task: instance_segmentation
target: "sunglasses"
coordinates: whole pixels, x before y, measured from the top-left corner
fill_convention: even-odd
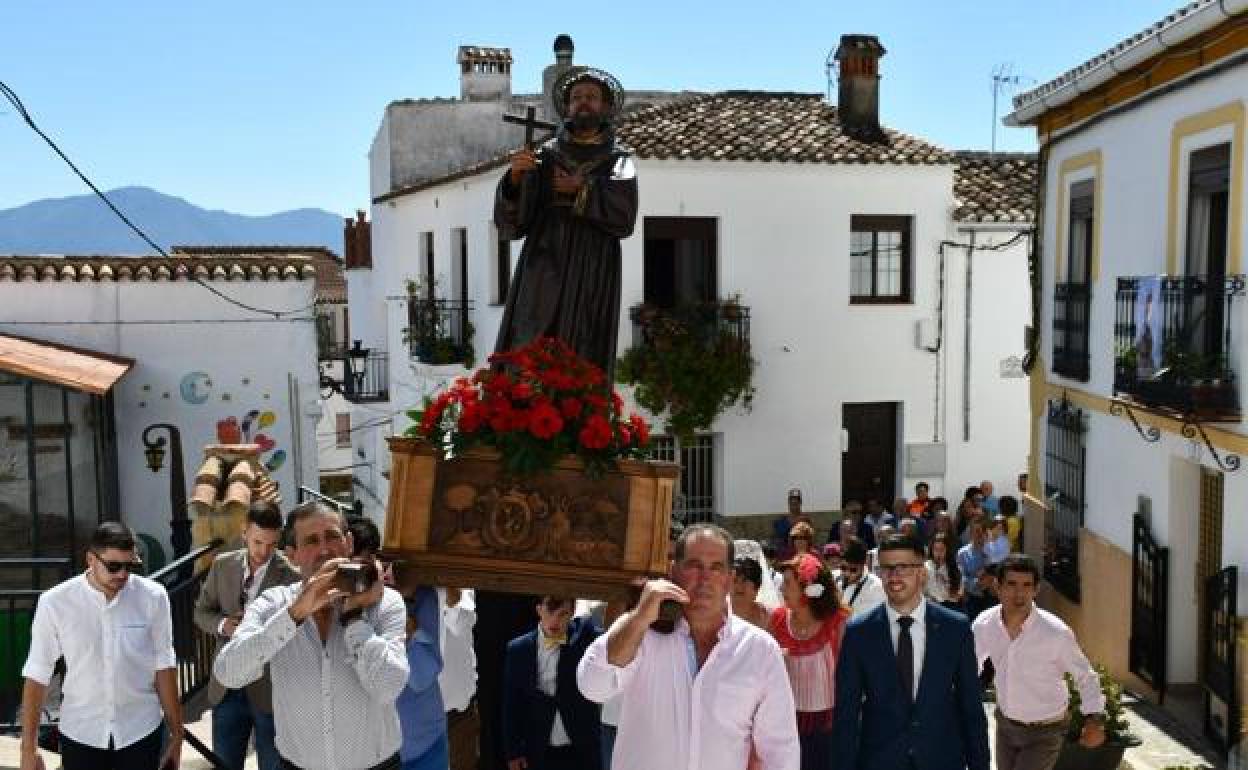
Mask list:
[[[115,574],[124,569],[131,573],[135,573],[143,568],[143,562],[137,559],[131,562],[127,562],[103,559],[99,553],[92,551],[98,560],[110,574]]]

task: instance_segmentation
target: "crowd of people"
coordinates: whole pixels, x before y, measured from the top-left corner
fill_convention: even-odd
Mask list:
[[[507,645],[498,683],[499,707],[496,730],[507,770],[651,770],[658,768],[773,770],[986,768],[991,763],[982,688],[988,680],[996,691],[996,766],[1004,770],[1052,768],[1063,741],[1070,707],[1064,675],[1073,676],[1085,716],[1084,745],[1104,741],[1100,683],[1067,626],[1034,603],[1040,575],[1034,562],[1019,552],[1022,529],[1016,497],[995,495],[989,483],[967,489],[954,512],[922,482],[911,499],[846,504],[842,520],[820,534],[795,488],[769,542],[740,540],[714,524],[673,525],[669,575],[645,582],[630,603],[588,602],[554,594],[534,600],[531,629]],[[264,505],[249,511],[240,549],[216,556],[195,608],[194,623],[218,641],[211,688],[213,749],[228,766],[240,768],[251,744],[260,768],[447,769],[451,762],[448,731],[473,710],[478,676],[472,653],[474,613],[472,591],[413,585],[376,560],[381,545],[376,526],[308,502],[282,516]],[[100,526],[87,553],[87,572],[44,594],[34,619],[23,706],[22,770],[43,768],[34,748],[45,691],[59,660],[65,664],[59,740],[65,768],[177,768],[184,731],[176,690],[172,624],[163,588],[140,575],[133,533],[113,521]]]

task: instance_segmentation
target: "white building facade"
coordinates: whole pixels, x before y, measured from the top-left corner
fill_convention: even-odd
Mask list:
[[[1030,158],[988,159],[951,153],[893,131],[887,145],[853,140],[818,95],[725,92],[626,115],[619,134],[637,152],[640,203],[635,233],[624,241],[619,351],[634,344],[630,307],[654,300],[655,285],[720,301],[737,295],[747,308],[756,393],[751,410],[729,409],[683,458],[688,513],[730,516],[781,511],[787,489],[800,487],[808,510],[838,510],[847,499],[909,495],[918,480],[957,503],[963,487],[986,478],[1009,486],[1026,464],[1026,383],[1020,367],[1030,310],[1027,271],[1031,194],[963,196],[954,179],[982,175],[1035,180]],[[466,369],[413,361],[405,342],[408,280],[427,282],[431,267],[439,296],[469,301],[476,365],[493,349],[506,292],[499,290],[513,268],[522,243],[500,244],[492,220],[495,189],[505,167],[500,159],[377,196],[372,207],[371,266],[347,270],[353,336],[389,353],[389,400],[352,417],[389,421],[355,433],[356,486],[367,510],[380,517],[387,495],[385,435],[401,433],[409,423],[402,414]],[[862,243],[882,245],[888,236],[871,233],[895,233],[902,260],[887,268],[877,260],[875,289],[868,268],[850,256]],[[671,261],[655,258],[673,238],[682,244]],[[785,138],[767,135],[781,125],[795,129]]]
[[[1248,525],[1238,513],[1248,505],[1248,475],[1238,467],[1248,444],[1242,417],[1244,364],[1248,361],[1248,315],[1244,314],[1245,110],[1248,98],[1248,3],[1198,2],[1065,75],[1017,98],[1009,123],[1036,126],[1044,158],[1038,339],[1031,377],[1032,487],[1027,503],[1027,547],[1044,562],[1051,590],[1046,600],[1073,625],[1089,653],[1138,690],[1202,710],[1208,735],[1228,747],[1240,741],[1238,710],[1244,689],[1242,610],[1233,600],[1247,589]]]
[[[172,259],[109,257],[0,257],[0,333],[45,344],[54,359],[56,346],[69,346],[86,354],[133,361],[107,395],[108,413],[84,416],[78,412],[77,395],[71,393],[69,435],[98,429],[110,420],[115,427],[115,458],[92,457],[89,445],[58,444],[59,432],[39,433],[40,425],[60,423],[59,396],[39,382],[35,440],[29,443],[11,431],[0,457],[12,455],[15,461],[0,478],[0,509],[29,516],[32,499],[42,517],[66,517],[65,489],[50,481],[33,493],[31,466],[40,469],[39,479],[64,481],[57,470],[68,451],[74,466],[115,463],[115,492],[105,506],[91,492],[91,505],[79,505],[78,545],[95,525],[84,513],[119,517],[170,555],[170,465],[172,457],[168,431],[155,429],[148,438],[164,440],[163,466],[157,473],[148,468],[143,434],[151,425],[170,424],[180,432],[185,479],[190,487],[206,444],[255,442],[261,445],[260,459],[278,485],[285,506],[295,503],[298,486],[317,487],[316,423],[319,417],[313,270],[308,256],[271,250],[249,255],[232,249],[223,254],[176,255]],[[22,364],[0,361],[0,384],[15,386],[0,388],[0,424],[23,425]],[[251,310],[226,301],[190,278],[196,278]],[[256,310],[284,312],[281,317]],[[41,471],[47,465],[56,476]]]

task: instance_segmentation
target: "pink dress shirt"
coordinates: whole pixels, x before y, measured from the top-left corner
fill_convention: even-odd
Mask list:
[[[995,671],[996,702],[1002,713],[1011,720],[1030,723],[1051,721],[1063,716],[1068,709],[1069,697],[1063,674],[1071,673],[1081,698],[1081,709],[1084,714],[1098,714],[1104,712],[1105,704],[1098,676],[1081,650],[1073,633],[1060,618],[1034,605],[1018,637],[1011,639],[1003,623],[1000,605],[985,611],[972,624],[979,668],[991,657]]]
[[[729,614],[713,649],[698,671],[688,624],[682,619],[671,635],[648,630],[633,661],[625,667],[612,666],[607,659],[607,633],[590,645],[578,668],[577,683],[586,698],[600,703],[619,693],[621,708],[612,770],[746,770],[753,746],[760,770],[799,770],[800,754],[793,697],[778,644],[764,631]]]

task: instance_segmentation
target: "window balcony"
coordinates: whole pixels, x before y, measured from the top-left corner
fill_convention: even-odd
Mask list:
[[[384,402],[389,400],[389,370],[388,353],[364,350],[365,355],[361,356],[357,341],[355,355],[347,354],[343,356],[343,370],[346,374],[342,386],[343,395],[349,402],[358,403]]]
[[[1117,284],[1114,333],[1114,389],[1116,394],[1143,406],[1190,419],[1209,420],[1239,420],[1240,413],[1236,367],[1231,355],[1237,299],[1245,294],[1245,279],[1243,275],[1121,276]]]
[[[1088,320],[1090,300],[1090,284],[1083,282],[1061,282],[1054,285],[1053,342],[1053,372],[1078,381],[1087,381],[1089,375]]]
[[[434,365],[461,364],[466,367],[472,367],[475,357],[473,338],[475,331],[470,319],[472,302],[464,300],[448,300],[429,297],[408,296],[408,326],[404,331],[404,338],[409,347],[411,357],[423,363]]]
[[[704,340],[706,344],[726,350],[748,353],[750,344],[750,309],[734,300],[718,301],[686,304],[673,308],[663,308],[647,303],[631,306],[629,315],[633,325],[633,346],[662,344],[662,340],[669,337],[675,332],[689,332]]]

